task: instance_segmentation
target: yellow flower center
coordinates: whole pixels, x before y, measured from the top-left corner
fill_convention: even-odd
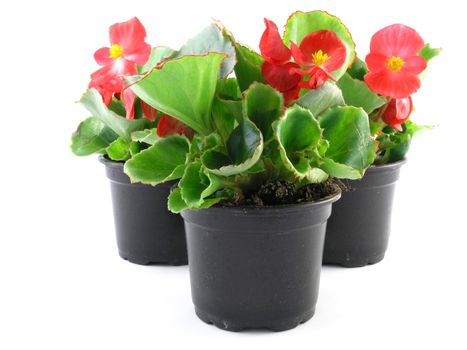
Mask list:
[[[314,65],[319,66],[325,63],[329,58],[329,56],[321,50],[318,50],[312,54],[312,61]]]
[[[400,57],[396,56],[392,56],[392,57],[387,59],[387,67],[393,71],[395,72],[399,72],[402,68],[405,63],[405,61]]]
[[[109,56],[110,58],[115,59],[119,58],[123,56],[123,49],[120,45],[116,44],[114,44],[110,47],[109,52]]]

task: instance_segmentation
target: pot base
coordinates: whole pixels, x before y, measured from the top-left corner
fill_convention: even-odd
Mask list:
[[[129,254],[119,251],[119,256],[123,259],[132,263],[139,265],[150,265],[155,264],[160,265],[181,266],[189,264],[187,259],[175,259],[170,260],[166,259],[162,259],[158,261],[148,258],[143,258],[140,256],[133,256]]]
[[[324,260],[323,259],[323,264],[330,265],[338,265],[344,267],[350,268],[359,267],[376,264],[384,259],[385,253],[365,258],[354,258],[346,257],[343,261],[341,256],[337,257],[330,256],[326,256]]]
[[[254,325],[255,326],[250,326],[244,323],[232,320],[221,318],[210,314],[195,307],[195,312],[199,319],[208,324],[214,325],[220,329],[234,332],[238,332],[249,329],[254,329],[256,330],[261,329],[273,331],[278,332],[289,330],[294,328],[301,324],[306,322],[313,317],[315,312],[315,308],[303,314],[298,317],[294,317],[289,319],[282,320],[279,322],[274,322],[274,320],[271,320],[271,324],[266,324],[262,326]]]

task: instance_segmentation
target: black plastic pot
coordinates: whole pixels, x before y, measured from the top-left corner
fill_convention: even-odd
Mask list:
[[[281,331],[293,328],[311,318],[315,311],[318,293],[326,222],[331,213],[331,204],[341,196],[339,194],[331,198],[315,203],[269,207],[249,207],[233,208],[217,207],[196,211],[187,210],[182,213],[186,228],[192,296],[196,313],[200,319],[207,323],[211,323],[222,329],[233,331],[239,331],[245,329],[267,329],[275,331]]]
[[[376,263],[382,260],[387,249],[390,229],[392,205],[396,182],[398,180],[401,166],[406,162],[405,160],[394,163],[380,166],[371,166],[366,172],[362,180],[346,181],[353,191],[342,194],[341,200],[334,205],[332,215],[328,221],[323,259],[323,264],[335,264],[347,267],[359,267]]]
[[[169,212],[167,208],[167,198],[174,183],[170,182],[154,186],[138,184],[131,184],[129,177],[123,171],[123,163],[111,161],[102,156],[98,158],[106,166],[106,174],[110,181],[118,250],[121,257],[133,263],[145,265],[152,263],[175,265],[187,265],[187,255],[183,219],[178,215]]]

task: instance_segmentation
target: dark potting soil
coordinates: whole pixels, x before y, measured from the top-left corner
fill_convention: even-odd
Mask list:
[[[258,189],[248,193],[238,194],[235,198],[228,202],[221,204],[225,206],[269,206],[290,204],[294,204],[317,201],[323,199],[333,196],[341,191],[344,192],[349,191],[349,187],[339,180],[334,178],[330,178],[324,182],[316,184],[311,184],[298,188],[292,183],[285,181],[271,181],[261,185]]]

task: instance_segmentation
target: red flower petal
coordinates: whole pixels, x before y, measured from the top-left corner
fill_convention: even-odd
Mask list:
[[[276,64],[265,61],[262,66],[262,74],[267,83],[279,91],[282,92],[290,90],[297,86],[297,85],[301,79],[301,76],[293,71],[293,69],[299,69],[299,66],[296,64],[291,62],[284,64]]]
[[[381,116],[384,122],[398,131],[402,131],[402,125],[409,117],[412,111],[413,107],[412,100],[410,96],[405,98],[399,99],[393,99],[388,103]]]
[[[408,57],[417,55],[419,51],[423,48],[424,42],[420,35],[412,28],[401,24],[395,24],[386,27],[374,34],[371,40],[370,46],[370,50],[372,53],[384,55],[388,57],[397,56],[405,59]]]
[[[370,72],[365,75],[364,79],[370,89],[381,95],[388,96],[394,98],[404,98],[417,91],[420,86],[420,80],[418,76],[406,71],[402,70],[398,72],[393,72],[388,69],[386,70],[382,70],[375,72]]]
[[[106,89],[103,83],[99,79],[95,78],[95,79],[90,81],[88,88],[94,88],[99,92],[102,97],[104,104],[108,105],[112,102],[113,92],[110,90]]]
[[[126,112],[126,118],[129,119],[134,119],[134,103],[136,96],[134,92],[129,88],[127,88],[123,90],[121,95]]]
[[[301,83],[300,86],[303,88],[311,89],[312,90],[317,88],[321,86],[330,78],[334,80],[336,79],[335,78],[327,72],[319,67],[314,67],[312,72],[311,72],[309,80]]]
[[[402,67],[401,72],[405,71],[416,75],[420,74],[422,71],[426,69],[427,63],[423,57],[419,56],[412,56],[405,59]],[[378,54],[371,53],[366,56],[365,61],[370,71],[376,72],[382,70],[389,70],[388,65],[388,57]]]
[[[150,45],[145,42],[146,35],[146,31],[144,27],[138,19],[135,17],[128,21],[112,25],[109,30],[110,41],[112,45],[117,44],[123,48],[123,54],[125,59],[139,65],[144,65],[147,61],[150,55],[151,49]]]
[[[417,75],[424,71],[425,70],[427,66],[427,62],[426,61],[423,57],[419,56],[414,56],[406,58],[405,62],[402,68],[402,71],[406,71]]]
[[[386,69],[388,69],[388,57],[385,56],[380,54],[379,54],[370,53],[366,56],[365,61],[370,71],[378,71]]]
[[[302,75],[308,75],[312,74],[315,70],[316,67],[314,67],[303,69],[295,67],[290,69],[290,72],[295,73]]]
[[[260,48],[261,54],[266,60],[276,64],[285,63],[289,61],[291,57],[290,51],[285,45],[282,40],[277,27],[275,23],[265,18],[264,20],[266,28],[261,37],[259,46]]]
[[[298,99],[301,87],[297,84],[298,85],[289,90],[282,92],[284,100],[284,105],[286,106],[297,99]]]
[[[141,101],[142,110],[144,117],[153,122],[156,120],[158,111],[154,108],[143,101]]]
[[[109,104],[112,98],[112,95],[121,93],[124,86],[124,84],[122,76],[131,75],[135,75],[137,72],[135,64],[123,59],[116,59],[112,64],[103,67],[91,74],[91,81],[89,86],[97,89],[103,98],[105,104]]]
[[[321,65],[329,72],[339,69],[344,63],[346,58],[346,49],[343,43],[333,31],[329,30],[323,30],[311,33],[304,37],[300,45],[300,49],[304,56],[309,58],[312,63],[312,55],[321,50],[324,54],[328,55],[328,60]]]
[[[98,70],[91,74],[91,80],[89,84],[89,88],[96,88],[103,98],[103,100],[106,105],[110,104],[113,94],[120,92],[123,87],[123,83],[121,79],[115,78],[113,74],[110,73],[112,66],[107,66]]]
[[[190,139],[193,135],[193,130],[181,122],[174,118],[165,114],[159,119],[157,127],[157,132],[158,136],[163,137],[174,134],[186,135]]]
[[[313,64],[311,56],[305,56],[298,46],[292,41],[290,43],[291,47],[290,49],[293,57],[296,62],[300,65],[306,66],[310,66]]]
[[[137,69],[135,63],[132,62],[122,58],[121,58],[114,60],[113,67],[113,73],[120,77],[136,75],[137,73]]]
[[[124,58],[141,66],[145,64],[148,60],[150,56],[151,52],[151,47],[149,44],[145,44],[140,47],[136,49],[132,52],[126,53],[124,53]]]
[[[97,63],[102,66],[105,66],[112,63],[113,59],[110,57],[109,50],[111,50],[107,47],[102,47],[101,49],[97,50],[94,54],[94,58]]]

